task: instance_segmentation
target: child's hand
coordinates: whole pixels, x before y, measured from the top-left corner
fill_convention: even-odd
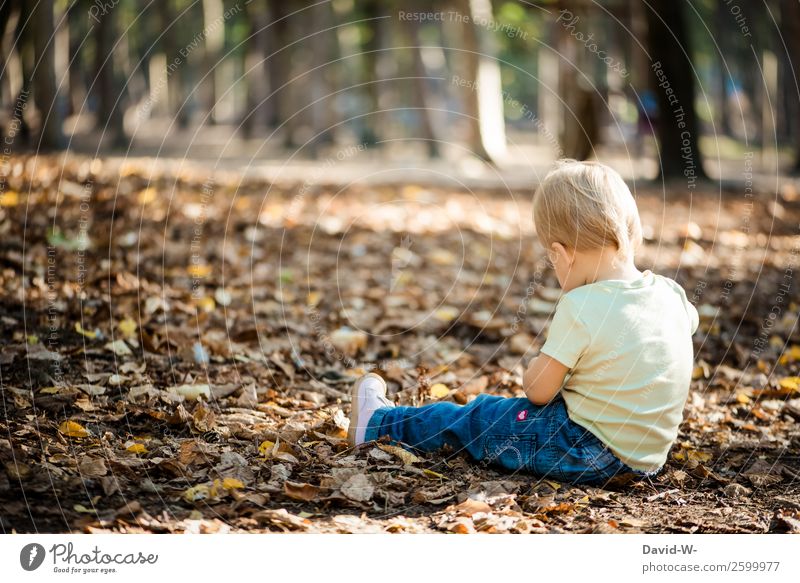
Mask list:
[[[540,353],[528,366],[523,376],[523,388],[529,400],[536,405],[543,405],[549,402],[559,390],[569,369],[560,362],[545,354]]]

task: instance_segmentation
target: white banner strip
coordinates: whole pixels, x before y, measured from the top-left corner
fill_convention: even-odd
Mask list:
[[[773,582],[800,581],[800,537],[789,535],[319,535],[291,534],[165,535],[102,535],[0,535],[0,570],[3,581],[56,581],[92,579],[112,582],[183,581],[234,583],[249,581],[316,581],[323,583],[446,581],[612,581],[616,583],[627,581],[665,580],[678,576],[682,582],[743,581]]]

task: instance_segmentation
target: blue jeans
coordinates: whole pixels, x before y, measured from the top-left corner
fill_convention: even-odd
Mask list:
[[[536,406],[526,398],[510,398],[481,394],[469,404],[462,406],[447,402],[434,403],[420,407],[379,408],[369,420],[365,438],[369,441],[387,435],[397,441],[422,451],[435,451],[448,444],[458,452],[465,451],[476,460],[515,472],[519,471],[562,482],[602,486],[617,475],[628,479],[654,475],[662,468],[649,472],[633,469],[622,461],[595,435],[570,419],[563,399],[559,394],[546,405]]]

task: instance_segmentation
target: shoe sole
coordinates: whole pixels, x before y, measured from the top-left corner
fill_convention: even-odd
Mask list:
[[[369,378],[378,378],[385,386],[385,382],[380,376],[375,373],[367,373],[358,379],[353,385],[350,390],[351,400],[351,404],[350,423],[347,436],[348,442],[351,446],[355,446],[355,435],[358,422],[359,407],[357,406],[359,389],[363,382]]]

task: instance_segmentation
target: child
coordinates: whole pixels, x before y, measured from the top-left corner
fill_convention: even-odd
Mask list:
[[[690,383],[693,361],[692,336],[698,325],[698,314],[679,285],[671,279],[635,268],[634,254],[642,240],[640,219],[633,197],[619,174],[603,164],[565,160],[547,175],[534,196],[534,222],[563,292],[559,300],[543,347],[524,372],[523,387],[527,398],[509,398],[482,394],[464,407],[444,401],[420,407],[396,407],[386,397],[386,383],[374,372],[361,377],[353,386],[349,438],[353,446],[385,435],[426,452],[448,445],[468,452],[474,459],[564,482],[603,485],[616,475],[653,476],[661,469],[676,437]]]

